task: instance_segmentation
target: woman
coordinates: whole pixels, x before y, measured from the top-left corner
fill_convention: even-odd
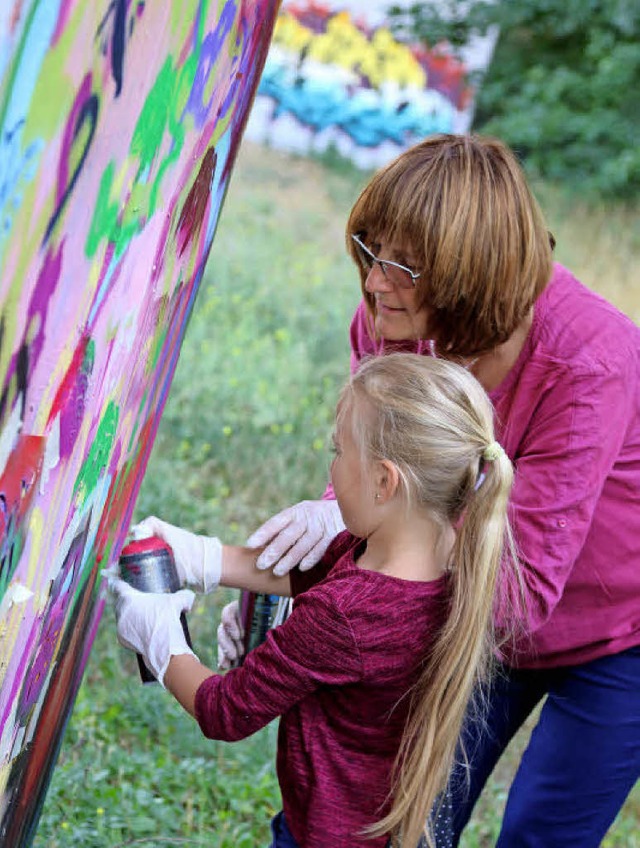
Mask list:
[[[566,269],[552,261],[553,241],[514,155],[500,141],[476,137],[436,135],[410,149],[374,176],[355,204],[347,226],[347,244],[360,272],[363,297],[351,324],[352,370],[367,356],[398,350],[452,358],[469,368],[489,393],[495,408],[496,434],[517,469],[510,509],[523,572],[526,631],[502,657],[505,672],[497,678],[486,712],[486,724],[469,719],[463,745],[470,762],[464,779],[454,780],[455,831],[458,838],[490,773],[515,732],[540,701],[543,707],[509,794],[498,846],[597,846],[640,775],[640,330],[611,305],[581,285]],[[257,564],[283,574],[296,563],[303,569],[313,566],[342,525],[330,488],[320,501],[305,501],[274,516],[247,543],[266,547]],[[503,602],[496,610],[497,624],[504,624],[512,587],[503,586]]]

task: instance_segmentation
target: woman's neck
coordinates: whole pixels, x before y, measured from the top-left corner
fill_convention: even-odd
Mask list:
[[[468,364],[469,369],[488,392],[496,389],[503,381],[516,363],[525,343],[533,321],[533,307],[528,314],[507,341],[498,346],[492,350],[482,354]]]

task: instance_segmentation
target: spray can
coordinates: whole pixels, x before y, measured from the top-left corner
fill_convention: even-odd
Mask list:
[[[289,614],[290,606],[290,599],[273,594],[266,594],[242,591],[240,598],[240,614],[244,631],[244,655],[265,641],[268,630],[284,622]]]
[[[132,587],[142,592],[173,593],[181,588],[172,550],[166,542],[158,537],[149,537],[131,542],[123,548],[119,561],[121,578]],[[142,683],[156,682],[155,678],[144,662],[142,656],[138,654],[137,659]],[[187,644],[192,648],[192,643],[184,611],[180,618]]]

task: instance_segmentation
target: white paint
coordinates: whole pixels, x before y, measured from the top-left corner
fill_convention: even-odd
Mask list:
[[[4,472],[9,458],[16,445],[22,426],[21,414],[22,400],[22,396],[17,398],[13,408],[4,428],[0,434],[0,477]]]
[[[51,472],[58,464],[60,460],[60,416],[57,415],[50,429],[46,442],[42,469],[39,488],[39,495],[45,494],[46,486]]]

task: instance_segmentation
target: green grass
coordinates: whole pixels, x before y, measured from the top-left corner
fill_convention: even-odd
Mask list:
[[[185,339],[176,376],[136,509],[138,518],[152,512],[172,522],[240,543],[267,517],[288,504],[322,493],[328,474],[327,444],[337,392],[348,371],[348,324],[359,295],[356,277],[344,251],[344,224],[351,204],[367,177],[348,167],[293,158],[247,145],[237,163],[203,286]],[[34,845],[38,848],[101,848],[176,845],[247,848],[269,844],[268,819],[281,807],[274,767],[276,724],[234,746],[204,740],[195,724],[158,685],[141,686],[134,657],[117,646],[111,609],[106,609],[50,787]],[[558,242],[557,257],[636,320],[640,320],[640,294],[631,286],[640,255],[638,207],[591,207],[545,186],[538,187]],[[464,837],[464,848],[488,848],[494,844],[507,789],[528,733],[525,728],[501,762]],[[219,609],[233,593],[223,591],[199,600],[189,619],[196,648],[204,663],[215,664],[215,631]],[[635,790],[604,843],[607,848],[640,846],[640,792]]]

